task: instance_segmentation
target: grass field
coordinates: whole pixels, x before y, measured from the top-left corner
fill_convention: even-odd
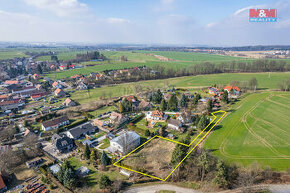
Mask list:
[[[290,99],[290,93],[276,92],[261,92],[263,93],[249,94],[233,106],[233,110],[221,123],[222,127],[212,133],[205,143],[205,148],[213,150],[214,154],[230,162],[238,163],[242,165],[249,165],[256,161],[263,166],[269,166],[275,170],[286,170],[290,168],[290,140],[289,142],[290,134]]]
[[[0,49],[0,60],[11,59],[15,58],[16,57],[25,57],[26,55],[21,51],[16,50],[4,49]]]
[[[229,84],[232,80],[243,81],[249,81],[251,78],[256,77],[258,84],[258,88],[263,89],[278,89],[277,84],[286,79],[290,77],[290,72],[285,73],[271,73],[270,79],[268,73],[233,73],[221,74],[205,75],[193,76],[174,78],[162,80],[157,80],[143,81],[135,83],[130,83],[108,86],[100,87],[102,88],[91,89],[89,93],[86,90],[78,91],[72,94],[71,98],[77,101],[82,104],[97,100],[104,94],[106,94],[108,98],[110,92],[112,97],[116,97],[126,95],[134,94],[133,89],[134,85],[139,84],[144,88],[150,89],[163,88],[166,82],[168,82],[170,87],[174,86],[180,88],[194,89],[202,87],[209,86],[216,84],[220,84],[224,85]]]

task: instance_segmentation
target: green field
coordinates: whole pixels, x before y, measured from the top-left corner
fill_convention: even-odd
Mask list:
[[[11,59],[15,58],[16,57],[23,57],[27,56],[21,51],[17,50],[4,49],[0,49],[0,60]]]
[[[134,94],[133,89],[134,85],[139,84],[143,87],[143,90],[148,89],[153,90],[151,89],[162,88],[167,84],[164,82],[168,82],[169,87],[174,86],[180,88],[194,89],[198,89],[202,87],[210,86],[216,84],[226,85],[235,80],[240,81],[248,81],[255,76],[258,82],[258,88],[263,89],[278,89],[277,84],[286,79],[290,77],[290,72],[285,73],[271,73],[270,79],[268,73],[229,73],[221,74],[205,75],[191,76],[175,78],[159,80],[142,81],[135,83],[127,83],[109,86],[105,86],[100,88],[91,89],[88,95],[88,91],[84,90],[73,93],[71,97],[72,99],[77,101],[82,104],[97,100],[105,94],[107,98],[108,96],[115,97],[126,95]]]
[[[205,148],[213,150],[214,154],[230,162],[237,163],[244,165],[249,165],[256,162],[264,166],[269,166],[275,170],[286,170],[290,168],[290,126],[290,93],[278,92],[261,92],[263,93],[250,94],[246,95],[242,100],[234,105],[233,109],[221,123],[222,127],[214,131],[206,141],[205,144]]]

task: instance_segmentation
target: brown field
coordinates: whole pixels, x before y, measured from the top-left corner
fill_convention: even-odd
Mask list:
[[[147,144],[139,151],[130,155],[123,160],[122,163],[123,164],[137,171],[138,171],[152,175],[161,178],[166,178],[173,169],[170,162],[171,160],[172,153],[176,145],[177,144],[160,138],[156,138],[151,141]]]

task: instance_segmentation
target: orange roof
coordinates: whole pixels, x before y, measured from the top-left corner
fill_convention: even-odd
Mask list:
[[[5,84],[17,84],[20,83],[16,80],[7,80],[6,79]]]
[[[59,83],[55,81],[52,85],[54,87],[56,87],[58,84]]]
[[[226,90],[230,91],[232,89],[237,91],[241,91],[240,90],[237,86],[231,87],[233,86],[227,86],[223,89]]]
[[[0,95],[0,99],[6,99],[10,97],[7,95]]]
[[[57,92],[57,94],[62,91],[61,89],[57,88],[55,91],[56,94]]]
[[[152,111],[152,115],[150,116],[154,117],[158,117],[163,118],[163,112],[158,110],[154,110],[156,111]]]
[[[1,175],[0,176],[0,190],[6,187],[6,186],[3,179]]]

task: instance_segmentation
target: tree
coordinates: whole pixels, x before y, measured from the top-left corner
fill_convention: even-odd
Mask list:
[[[87,160],[90,159],[90,153],[91,155],[90,149],[88,144],[86,143],[84,151],[84,156]]]
[[[150,131],[147,129],[145,131],[145,136],[147,137],[151,135]]]
[[[177,98],[175,94],[173,94],[170,98],[168,103],[167,110],[172,111],[176,111],[178,108],[178,103]]]
[[[42,74],[43,72],[42,68],[38,63],[37,68],[37,70],[39,74]]]
[[[213,107],[212,101],[210,98],[208,101],[207,107],[207,111],[209,114],[212,110],[212,105]]]
[[[215,174],[215,177],[213,181],[218,185],[223,188],[226,188],[228,184],[228,174],[227,169],[224,163],[220,160],[218,160],[217,167],[216,165],[217,170]]]
[[[165,111],[167,108],[167,101],[166,103],[165,99],[162,99],[160,106],[160,110]]]
[[[187,98],[184,93],[183,95],[182,93],[182,96],[179,102],[180,107],[184,108],[187,107]]]
[[[159,88],[157,91],[153,93],[152,97],[152,101],[158,104],[160,104],[161,100],[162,102],[163,96],[163,95],[161,91],[160,90]]]
[[[74,186],[76,178],[75,180],[75,173],[73,169],[72,168],[68,168],[64,171],[63,176],[63,182],[64,186],[67,186],[65,187],[70,188]]]
[[[207,117],[204,115],[202,115],[197,125],[197,128],[202,129],[204,129],[207,125],[208,124]]]
[[[204,179],[205,174],[208,172],[209,168],[209,160],[208,153],[205,151],[203,151],[201,155],[198,158],[198,162],[197,164],[200,168],[201,177],[201,181],[205,180]]]
[[[228,103],[228,92],[226,91],[225,90],[222,97],[222,101],[226,103]]]
[[[122,103],[119,104],[119,109],[120,113],[123,113],[124,111],[124,107]]]
[[[120,59],[122,60],[120,61],[128,61],[128,58],[126,56],[122,55]]]
[[[102,190],[103,189],[107,188],[111,186],[112,182],[109,178],[108,176],[104,175],[102,175],[99,182],[99,186]]]
[[[101,157],[101,164],[105,166],[109,165],[111,161],[109,157],[107,155],[105,151],[103,151]]]
[[[250,89],[256,91],[256,89],[258,85],[257,79],[255,77],[253,78],[249,81],[249,85]]]
[[[91,161],[94,162],[99,158],[98,151],[95,149],[94,148],[91,152],[90,157]]]
[[[132,103],[131,102],[126,99],[128,98],[124,98],[121,102],[122,107],[123,105],[124,112],[127,112],[132,111]]]
[[[200,98],[201,100],[201,98],[200,94],[196,94],[196,95],[193,100],[193,104],[196,105],[198,102]]]

